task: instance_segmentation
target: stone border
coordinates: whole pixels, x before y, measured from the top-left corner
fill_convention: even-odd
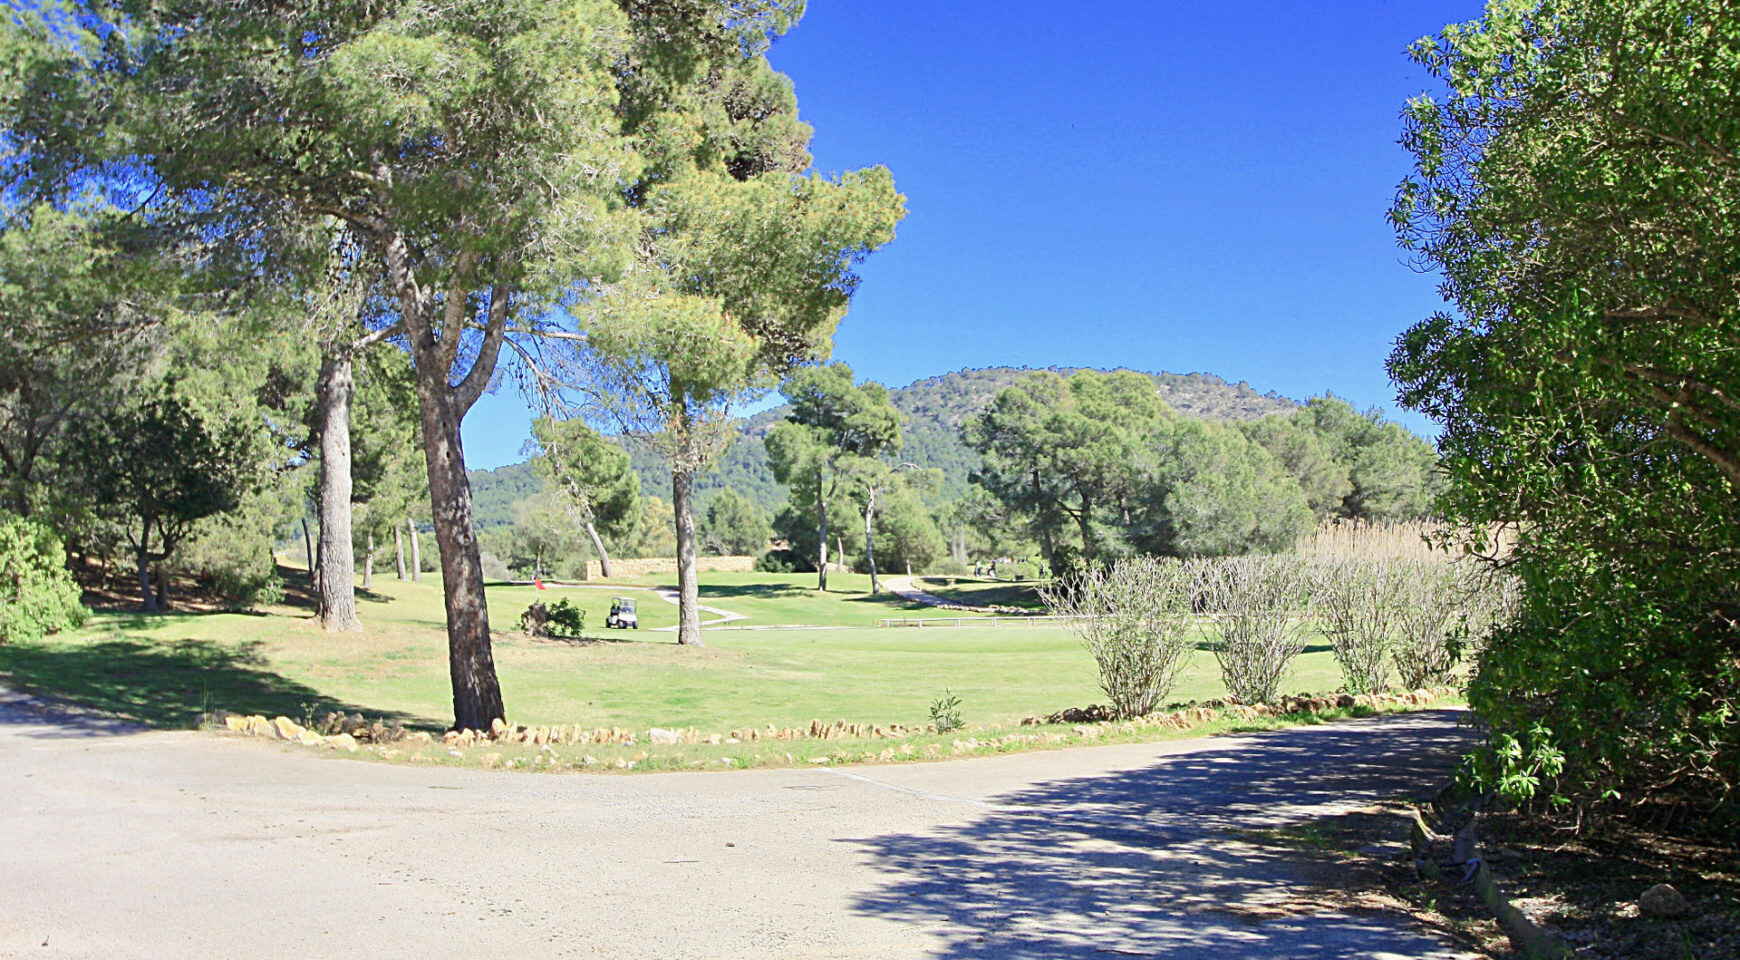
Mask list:
[[[1478,815],[1484,797],[1476,797],[1459,804],[1446,802],[1453,788],[1447,787],[1431,802],[1440,826],[1447,826],[1448,817],[1459,808],[1467,811],[1469,819],[1449,837],[1429,827],[1419,810],[1413,810],[1410,819],[1410,843],[1417,873],[1423,878],[1441,883],[1446,881],[1442,867],[1463,867],[1464,875],[1455,885],[1471,884],[1482,903],[1492,914],[1520,955],[1531,960],[1575,960],[1576,953],[1568,944],[1527,917],[1505,897],[1492,878],[1487,857],[1481,854],[1478,838]],[[1450,843],[1452,859],[1442,864],[1433,856],[1433,847],[1446,841]]]
[[[504,744],[533,746],[601,744],[635,746],[643,740],[652,745],[729,745],[764,741],[905,739],[942,733],[932,724],[914,726],[814,720],[806,727],[737,728],[725,733],[702,734],[695,728],[651,728],[643,732],[617,727],[593,728],[578,724],[521,726],[497,718],[487,730],[451,730],[438,740],[427,733],[406,731],[401,725],[367,721],[359,714],[328,713],[311,730],[285,717],[244,716],[221,711],[212,717],[232,733],[357,752],[359,742],[432,744],[438,741],[454,748]],[[1424,706],[1455,692],[1448,687],[1400,694],[1285,698],[1275,705],[1248,706],[1219,702],[1119,721],[1107,718],[1106,708],[1073,709],[1045,718],[1023,717],[1017,727],[1073,723],[1071,733],[1087,741],[1156,728],[1186,731],[1222,720],[1247,720],[1319,713],[1362,705],[1370,708]],[[959,756],[987,746],[1063,743],[1068,739],[1063,734],[1017,732],[952,741],[953,753]],[[891,748],[880,755],[885,760],[902,753]],[[915,752],[905,743],[905,755]]]

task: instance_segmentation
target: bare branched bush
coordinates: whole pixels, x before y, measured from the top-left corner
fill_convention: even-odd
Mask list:
[[[1318,560],[1310,565],[1311,607],[1340,667],[1347,691],[1356,694],[1383,692],[1389,686],[1392,654],[1411,570],[1424,562],[1404,563],[1361,556],[1348,556]]]
[[[1219,558],[1194,562],[1197,597],[1201,611],[1208,615],[1215,638],[1213,646],[1229,696],[1238,703],[1253,704],[1272,701],[1292,660],[1303,650],[1309,580],[1303,559],[1290,555]]]
[[[1469,576],[1470,565],[1462,563],[1413,562],[1402,565],[1404,595],[1398,623],[1399,635],[1394,651],[1394,662],[1404,685],[1412,690],[1447,682],[1461,654],[1471,624],[1478,618],[1470,615],[1470,603],[1479,597]]]
[[[1115,561],[1040,590],[1052,612],[1069,618],[1098,665],[1101,687],[1120,719],[1148,714],[1172,691],[1193,647],[1189,635],[1194,622],[1191,606],[1192,575],[1182,560],[1141,557]]]

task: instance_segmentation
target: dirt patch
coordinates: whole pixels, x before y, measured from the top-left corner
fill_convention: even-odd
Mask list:
[[[1314,905],[1353,912],[1388,911],[1405,914],[1422,927],[1439,932],[1467,949],[1493,956],[1508,956],[1508,941],[1495,922],[1481,913],[1472,891],[1452,895],[1457,901],[1417,879],[1402,825],[1411,803],[1397,799],[1336,816],[1307,821],[1281,828],[1243,831],[1238,836],[1255,846],[1282,854],[1301,871],[1310,888],[1305,897]],[[1269,908],[1278,911],[1285,907],[1277,904]]]
[[[1716,838],[1667,833],[1617,821],[1593,837],[1578,837],[1515,813],[1482,815],[1482,842],[1490,852],[1493,878],[1517,908],[1564,939],[1583,957],[1635,960],[1699,960],[1740,956],[1740,850]],[[1685,916],[1674,918],[1645,916],[1636,903],[1640,895],[1658,882],[1672,884],[1691,906]]]

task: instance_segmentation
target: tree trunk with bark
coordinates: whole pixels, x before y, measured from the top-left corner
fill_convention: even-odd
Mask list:
[[[817,495],[818,549],[818,590],[825,592],[827,588],[828,556],[827,529],[827,503],[822,471],[818,469],[816,477]]]
[[[372,591],[373,585],[373,572],[375,561],[375,543],[372,529],[365,533],[365,547],[363,581],[363,589]]]
[[[593,545],[599,559],[601,576],[605,579],[612,578],[612,568],[609,555],[592,521],[586,521],[584,527]]]
[[[316,562],[312,538],[306,516],[304,516],[301,521],[306,557],[306,562],[311,590],[313,591],[318,568]]]
[[[321,459],[319,509],[321,516],[318,583],[322,628],[329,632],[361,630],[361,623],[356,613],[354,547],[352,536],[352,496],[350,414],[354,390],[353,364],[347,352],[324,358],[317,392],[321,437]]]
[[[475,536],[472,495],[464,463],[459,421],[444,383],[432,390],[426,377],[419,376],[419,392],[433,520],[442,571],[456,728],[488,730],[492,720],[504,718],[503,700],[494,667],[479,547]],[[418,557],[417,541],[413,527],[413,559]]]
[[[421,558],[419,534],[414,521],[407,517],[406,524],[411,546],[411,579],[415,582],[422,582]]]
[[[401,581],[406,580],[406,566],[402,532],[396,523],[393,527],[395,546],[395,562],[397,579]]]
[[[875,498],[876,492],[874,487],[870,487],[867,492],[866,505],[864,516],[866,543],[866,557],[871,583],[871,594],[879,593],[879,585],[873,547],[873,519],[875,508]]]
[[[154,594],[150,571],[149,534],[149,524],[146,524],[136,550],[136,571],[138,584],[141,591],[141,611],[148,613],[158,612],[158,608]]]
[[[166,562],[160,560],[156,566],[156,611],[165,612],[170,609],[169,572]]]
[[[675,517],[678,569],[679,617],[678,643],[682,645],[702,646],[699,618],[695,527],[692,508],[693,473],[685,469],[677,468],[673,470],[673,509]]]

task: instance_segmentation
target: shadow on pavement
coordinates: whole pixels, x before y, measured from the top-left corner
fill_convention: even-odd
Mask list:
[[[1335,907],[1335,890],[1316,881],[1282,850],[1243,841],[1237,831],[1271,827],[1405,794],[1429,792],[1448,776],[1473,736],[1454,727],[1456,712],[1436,711],[1370,722],[1299,728],[1246,737],[1242,746],[1169,757],[1134,771],[1043,784],[998,799],[995,808],[973,822],[929,835],[895,835],[857,841],[889,879],[853,905],[858,912],[914,924],[941,935],[935,957],[1028,960],[1121,956],[1236,960],[1240,958],[1449,957],[1462,955],[1395,914]]]
[[[284,715],[298,720],[329,711],[360,712],[372,718],[427,726],[427,720],[333,700],[312,688],[272,671],[258,653],[257,644],[225,645],[190,639],[170,642],[146,642],[118,639],[72,645],[0,645],[0,683],[17,690],[70,701],[74,709],[25,709],[21,703],[0,712],[0,725],[53,723],[38,735],[52,736],[57,728],[68,736],[129,733],[139,730],[134,724],[163,728],[193,728],[204,713],[222,708],[243,714]]]

